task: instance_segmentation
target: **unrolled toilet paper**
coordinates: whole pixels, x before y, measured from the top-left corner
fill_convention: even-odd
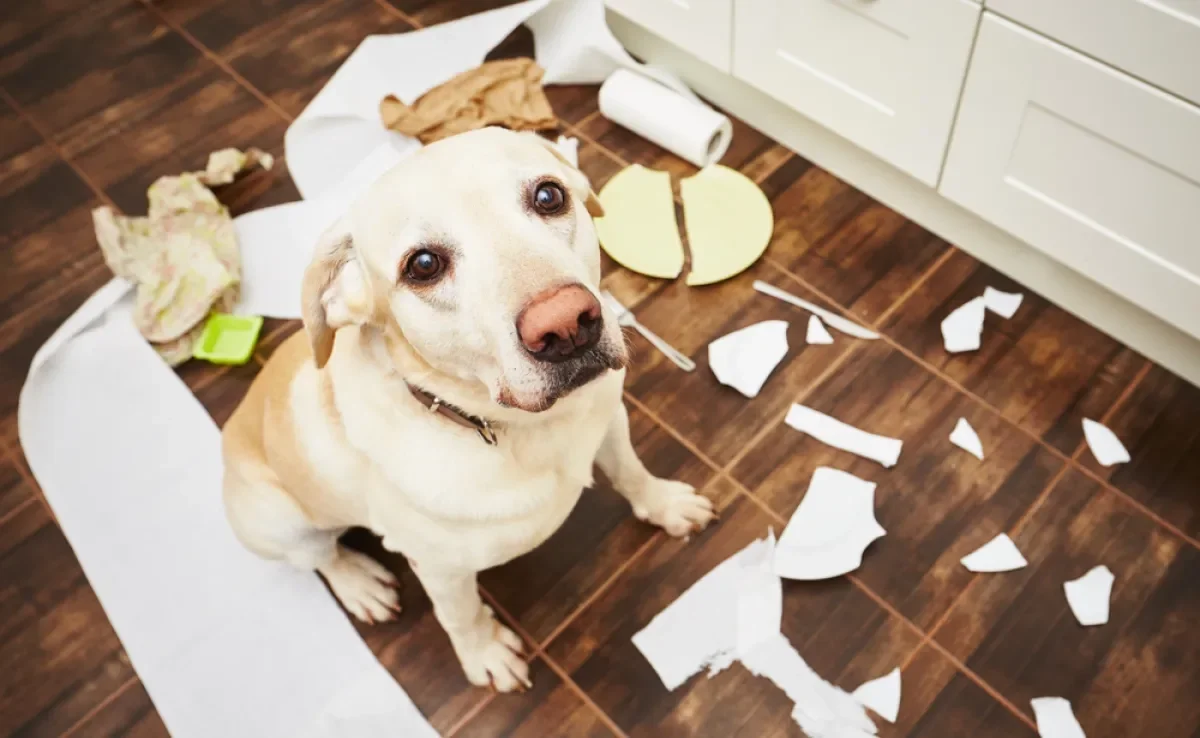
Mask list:
[[[605,117],[659,145],[663,148],[700,167],[719,162],[732,141],[732,124],[727,117],[698,101],[633,71],[620,69],[609,76],[601,86],[599,94],[599,110]]]

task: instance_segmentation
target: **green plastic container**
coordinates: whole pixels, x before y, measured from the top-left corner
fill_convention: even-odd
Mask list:
[[[232,365],[245,364],[253,355],[264,320],[258,316],[241,316],[219,313],[213,313],[208,319],[198,345],[194,351],[195,358],[202,359],[215,364]]]

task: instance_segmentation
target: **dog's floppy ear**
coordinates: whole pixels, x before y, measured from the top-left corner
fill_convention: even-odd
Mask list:
[[[369,286],[364,267],[355,251],[352,237],[343,216],[319,238],[313,258],[304,274],[301,294],[303,323],[310,339],[315,362],[318,368],[323,368],[332,353],[335,332],[341,327],[367,323],[371,314],[371,302]]]
[[[572,171],[574,181],[570,183],[571,187],[579,193],[587,193],[583,197],[585,201],[585,207],[588,213],[594,218],[598,218],[604,216],[604,210],[595,193],[591,188],[589,179],[578,167],[570,162],[555,143],[535,133],[530,132],[526,134],[534,138],[544,146],[566,166]]]

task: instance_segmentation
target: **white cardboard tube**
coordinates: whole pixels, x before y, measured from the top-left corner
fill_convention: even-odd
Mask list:
[[[605,117],[700,167],[718,162],[730,145],[732,137],[732,124],[726,116],[659,83],[627,69],[619,69],[606,79],[599,90],[599,110]]]

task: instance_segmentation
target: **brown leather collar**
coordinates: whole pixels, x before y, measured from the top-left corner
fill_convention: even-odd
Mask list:
[[[431,411],[440,415],[463,427],[475,430],[488,445],[497,445],[498,437],[492,425],[489,421],[470,415],[459,409],[446,403],[439,398],[412,385],[406,383],[412,395],[425,407]]]

